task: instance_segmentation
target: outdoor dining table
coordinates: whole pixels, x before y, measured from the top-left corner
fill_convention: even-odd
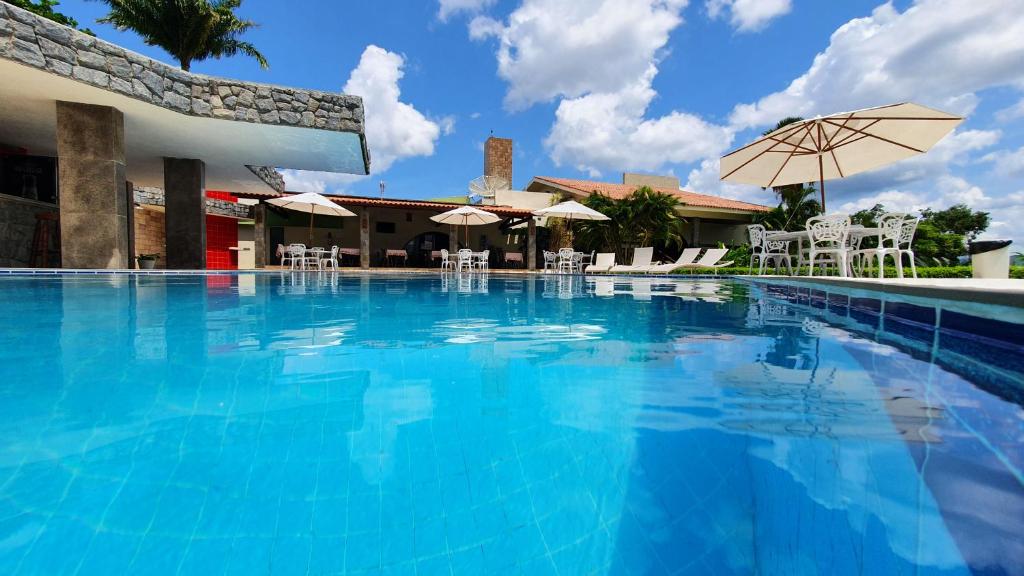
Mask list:
[[[327,251],[321,247],[312,247],[306,249],[305,253],[307,257],[315,257],[316,259],[315,267],[318,269],[320,268],[321,259],[323,258],[323,254]],[[306,268],[305,261],[303,263],[303,268]]]
[[[803,242],[809,239],[809,232],[805,230],[787,232],[783,231],[766,231],[766,240],[775,241],[798,241],[797,251],[798,256],[803,252]],[[865,237],[878,236],[882,229],[875,227],[866,227],[859,225],[851,225],[849,231],[852,236]],[[843,277],[848,277],[848,270],[841,270],[839,274]]]

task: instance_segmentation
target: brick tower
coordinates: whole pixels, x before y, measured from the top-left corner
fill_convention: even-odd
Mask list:
[[[491,136],[486,141],[484,147],[484,175],[503,177],[507,182],[511,188],[512,185],[513,140]]]

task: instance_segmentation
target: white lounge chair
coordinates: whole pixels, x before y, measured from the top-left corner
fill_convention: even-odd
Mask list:
[[[586,267],[585,272],[589,273],[598,272],[608,272],[611,268],[615,266],[615,253],[598,253],[594,262]]]
[[[634,248],[633,260],[631,265],[622,265],[614,266],[609,270],[612,272],[645,272],[650,265],[653,257],[653,247]]]
[[[694,263],[701,250],[700,248],[686,248],[676,261],[672,263],[651,265],[647,267],[646,272],[653,273],[662,273],[667,274],[678,268]]]
[[[728,252],[728,249],[708,249],[702,257],[697,261],[691,264],[680,266],[682,268],[721,268],[731,265],[734,261],[719,262],[724,255]]]

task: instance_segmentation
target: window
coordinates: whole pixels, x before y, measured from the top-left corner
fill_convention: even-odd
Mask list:
[[[376,222],[376,232],[382,234],[394,234],[396,231],[396,227],[395,223],[391,222]]]
[[[20,155],[0,155],[0,193],[53,204],[57,203],[57,166],[56,159],[51,157]]]

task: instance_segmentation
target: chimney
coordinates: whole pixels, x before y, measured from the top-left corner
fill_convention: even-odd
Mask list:
[[[498,176],[506,180],[511,188],[512,184],[513,140],[491,136],[486,141],[484,145],[484,175],[491,176]]]
[[[680,188],[680,182],[678,177],[631,173],[623,173],[623,184],[639,187],[646,186],[653,188],[671,189],[676,190]]]

